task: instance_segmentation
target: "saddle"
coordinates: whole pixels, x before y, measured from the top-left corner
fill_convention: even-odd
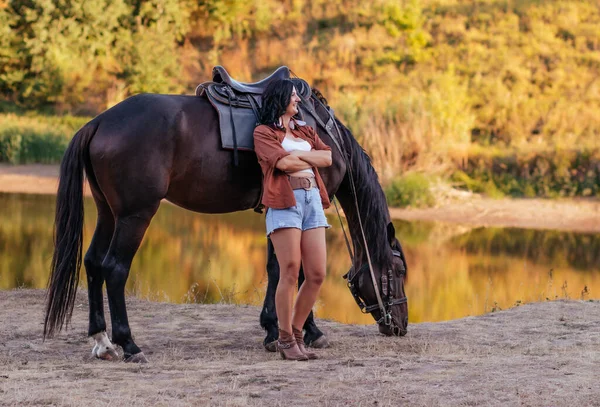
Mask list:
[[[243,83],[236,80],[231,77],[224,67],[220,66],[213,67],[213,82],[227,84],[236,91],[242,93],[247,93],[261,95],[269,84],[275,80],[284,79],[290,79],[290,72],[287,66],[283,66],[278,68],[270,75],[266,78],[255,83]]]
[[[256,126],[260,125],[260,112],[262,104],[262,95],[267,86],[273,81],[281,79],[291,79],[300,97],[305,101],[310,100],[311,89],[307,82],[298,78],[290,78],[290,70],[285,66],[280,67],[265,79],[255,83],[243,83],[232,78],[223,66],[215,66],[213,70],[213,81],[200,84],[196,89],[195,94],[200,97],[206,97],[217,111],[219,120],[222,148],[234,150],[234,165],[238,166],[238,150],[249,151],[254,151],[253,133]],[[316,123],[309,115],[303,115],[302,119],[315,127]]]

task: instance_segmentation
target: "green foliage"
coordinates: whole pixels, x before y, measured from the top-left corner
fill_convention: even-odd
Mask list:
[[[491,198],[502,198],[504,194],[496,185],[492,180],[488,179],[472,178],[464,172],[458,169],[457,171],[453,172],[450,178],[451,181],[456,187],[472,191],[478,193],[482,193]]]
[[[257,33],[261,33],[270,29],[276,18],[282,16],[280,3],[276,2],[259,0],[207,0],[198,2],[198,8],[197,12],[203,17],[202,21],[197,22],[207,30],[211,32],[214,43],[218,46],[232,40],[236,37],[247,37]]]
[[[190,8],[185,1],[173,0],[130,1],[127,2],[134,8],[127,13],[128,23],[119,29],[118,47],[116,54],[120,69],[116,77],[124,82],[127,94],[146,92],[167,93],[182,91],[180,79],[181,73],[180,54],[176,43],[182,40],[189,29]],[[115,99],[110,104],[120,101]]]
[[[541,197],[550,198],[583,196],[581,197],[600,196],[600,150],[559,150],[548,152],[541,152],[532,154],[480,155],[470,157],[465,168],[454,172],[451,178],[458,186],[476,192],[484,192],[489,194],[490,190],[517,197]]]
[[[415,207],[429,207],[435,205],[435,200],[430,190],[430,181],[425,175],[418,173],[408,173],[393,180],[389,187],[385,190],[387,200],[389,205],[397,207],[404,207],[408,206]]]
[[[4,161],[16,164],[21,164],[30,162],[41,163],[54,163],[59,162],[63,154],[67,144],[67,140],[60,134],[55,133],[49,129],[43,132],[39,132],[32,128],[24,128],[11,127],[3,129],[0,133],[0,161]]]
[[[233,0],[96,0],[0,0],[0,99],[28,108],[93,115],[137,92],[190,93],[196,84],[209,78],[213,64],[225,65],[240,81],[258,80],[280,65],[286,65],[321,90],[370,155],[384,183],[409,170],[449,174],[461,167],[477,185],[467,187],[496,197],[505,194],[521,196],[586,196],[598,194],[592,177],[569,188],[576,162],[561,152],[548,163],[534,162],[539,175],[521,176],[532,168],[526,159],[518,159],[515,165],[529,165],[508,175],[480,168],[492,168],[491,161],[477,166],[461,164],[474,151],[503,148],[521,157],[575,149],[594,151],[600,149],[600,11],[596,1],[484,0],[462,1],[432,0]],[[464,177],[455,174],[455,182],[465,182]],[[490,161],[492,156],[483,153],[479,158]],[[545,165],[556,175],[550,180]]]
[[[75,133],[88,119],[69,116],[58,117],[36,116],[18,116],[14,114],[0,114],[0,162],[7,162],[15,164],[32,163],[59,163],[69,141]]]
[[[3,28],[10,27],[9,34],[0,41],[0,88],[5,96],[25,106],[38,108],[47,105],[69,109],[78,106],[88,111],[85,105],[89,103],[105,107],[115,102],[108,96],[112,88],[122,83],[129,93],[144,91],[167,92],[180,90],[177,39],[181,40],[189,27],[189,11],[179,0],[149,1],[102,0],[92,2],[81,0],[64,1],[60,0],[44,0],[28,1],[12,0],[6,9],[0,8],[0,22]]]

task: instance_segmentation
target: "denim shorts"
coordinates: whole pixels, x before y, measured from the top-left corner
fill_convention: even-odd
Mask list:
[[[296,228],[303,231],[320,227],[330,228],[326,218],[324,212],[320,195],[318,188],[312,188],[308,190],[302,189],[297,189],[293,190],[296,201],[296,205],[285,209],[280,209],[268,208],[266,214],[266,231],[268,236],[274,231],[281,228]]]

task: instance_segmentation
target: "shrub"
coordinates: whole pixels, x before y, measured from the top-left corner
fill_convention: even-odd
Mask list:
[[[393,180],[390,185],[385,191],[387,200],[390,206],[403,207],[411,206],[412,207],[431,207],[436,203],[433,195],[430,190],[430,181],[425,175],[418,173],[408,173]]]
[[[89,119],[70,116],[52,116],[34,115],[24,116],[13,114],[0,114],[0,162],[8,162],[13,164],[36,163],[59,163],[69,141],[79,127],[80,127]]]
[[[489,179],[484,176],[476,179],[471,177],[463,171],[459,170],[453,173],[450,178],[452,182],[456,187],[478,193],[482,193],[492,198],[500,198],[505,196],[504,192],[497,186],[493,179]]]
[[[547,198],[600,196],[600,150],[583,150],[562,150],[531,152],[514,153],[506,155],[491,155],[482,154],[470,156],[466,165],[462,166],[463,170],[457,170],[452,174],[451,179],[457,187],[494,196],[509,195],[515,197],[542,197]]]
[[[62,134],[53,132],[50,130],[41,131],[31,128],[8,127],[0,130],[0,161],[7,162],[14,164],[33,163],[54,163],[59,162],[66,148],[68,141]]]

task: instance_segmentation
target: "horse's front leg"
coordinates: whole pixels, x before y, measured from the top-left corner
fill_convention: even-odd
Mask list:
[[[267,242],[267,268],[268,283],[263,306],[260,317],[260,325],[266,330],[267,334],[263,342],[264,347],[267,351],[276,352],[276,342],[278,338],[278,322],[275,305],[275,295],[277,286],[279,281],[280,271],[278,262],[276,258],[274,248],[270,239],[268,237]]]

